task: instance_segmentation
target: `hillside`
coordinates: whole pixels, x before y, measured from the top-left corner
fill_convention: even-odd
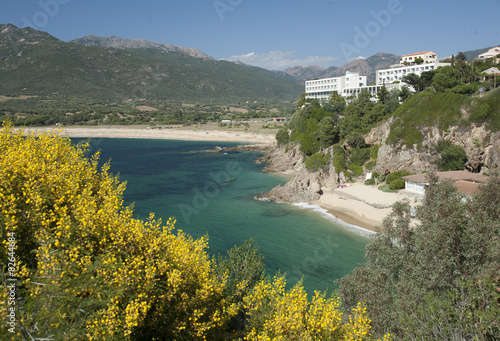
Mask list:
[[[87,46],[110,47],[119,49],[142,48],[149,48],[167,52],[177,52],[189,55],[195,57],[209,60],[213,60],[213,58],[202,52],[193,48],[189,48],[181,47],[169,44],[157,43],[139,39],[126,39],[114,36],[102,37],[92,35],[88,35],[84,37],[75,39],[68,42]]]
[[[368,84],[375,81],[375,73],[377,69],[382,69],[387,68],[396,63],[400,60],[401,56],[384,52],[380,52],[366,59],[356,59],[340,67],[333,66],[326,69],[320,68],[316,66],[306,66],[308,67],[298,66],[285,69],[284,72],[292,76],[296,81],[301,82],[316,78],[324,78],[337,77],[345,75],[346,71],[355,72],[367,77]]]
[[[111,101],[133,98],[164,99],[197,103],[217,102],[221,103],[253,101],[295,101],[303,90],[302,86],[291,79],[264,69],[227,62],[196,58],[180,52],[167,52],[157,49],[136,49],[128,50],[66,43],[46,33],[29,28],[20,29],[12,25],[0,25],[0,95],[41,95],[56,94]]]
[[[293,67],[286,68],[283,72],[291,76],[298,82],[305,82],[306,80],[310,80],[316,78],[320,78],[324,73],[327,69],[316,66],[295,66]],[[335,66],[331,68],[336,68]]]
[[[471,61],[478,57],[478,55],[488,51],[490,49],[497,46],[500,46],[500,44],[498,44],[496,45],[484,48],[474,50],[464,51],[463,52],[467,58],[468,61]]]

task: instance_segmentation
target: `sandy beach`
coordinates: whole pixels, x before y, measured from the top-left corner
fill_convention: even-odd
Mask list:
[[[146,127],[113,126],[93,127],[52,127],[22,128],[26,131],[44,132],[55,129],[61,136],[89,138],[132,138],[165,139],[231,142],[265,145],[275,145],[276,141],[274,134],[268,133],[233,131],[218,129],[197,129],[175,128],[153,129]],[[409,197],[400,193],[388,193],[380,191],[374,186],[367,186],[361,183],[356,183],[343,188],[331,189],[324,189],[324,193],[318,201],[312,202],[310,204],[319,206],[326,210],[337,218],[349,224],[373,231],[376,227],[381,225],[383,220],[392,210],[391,205],[398,201]]]
[[[157,128],[152,129],[147,127],[109,126],[95,127],[70,126],[72,127],[50,127],[22,128],[26,131],[34,131],[38,132],[53,131],[57,131],[61,135],[71,137],[108,138],[135,138],[158,139],[190,140],[201,141],[210,141],[231,142],[266,145],[274,145],[276,142],[274,134],[258,133],[253,133],[240,131],[212,130],[168,128],[161,129]]]
[[[375,232],[375,227],[380,226],[386,216],[390,214],[392,210],[391,206],[396,202],[404,199],[408,199],[412,202],[410,197],[401,193],[391,193],[383,192],[374,186],[369,186],[359,183],[354,183],[347,187],[330,190],[325,190],[320,200],[310,203],[320,206],[339,219],[347,223],[355,225]]]

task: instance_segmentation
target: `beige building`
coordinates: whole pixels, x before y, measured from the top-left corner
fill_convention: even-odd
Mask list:
[[[438,61],[437,56],[437,54],[431,51],[424,51],[426,52],[421,52],[409,54],[407,55],[403,55],[400,61],[400,64],[407,64],[412,65],[414,64],[416,59],[421,58],[423,59],[424,63],[434,63]]]
[[[479,55],[478,58],[479,59],[485,59],[492,58],[498,61],[498,60],[497,56],[500,55],[500,46],[498,46],[490,49],[486,52]]]
[[[458,192],[467,195],[472,195],[477,189],[480,184],[488,181],[488,177],[477,173],[471,173],[467,171],[447,171],[443,172],[435,172],[436,176],[441,180],[447,179],[453,181]],[[401,177],[405,180],[405,190],[417,194],[425,194],[425,188],[429,185],[428,174],[424,173],[420,174]]]

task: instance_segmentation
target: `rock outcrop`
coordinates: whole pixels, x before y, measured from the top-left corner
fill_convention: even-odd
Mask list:
[[[328,165],[315,172],[308,171],[304,164],[305,157],[304,153],[300,151],[298,144],[287,147],[279,146],[258,160],[259,163],[268,163],[264,171],[273,172],[285,172],[293,175],[293,178],[284,185],[279,185],[268,192],[258,195],[259,198],[265,198],[285,202],[308,202],[318,200],[323,193],[323,188],[335,188],[346,181],[343,173],[339,174],[334,170],[333,164]],[[327,149],[325,153],[331,153],[331,149]]]
[[[257,160],[257,162],[262,164],[267,163],[267,165],[264,170],[270,172],[286,172],[294,174],[298,172],[302,168],[304,168],[304,164],[305,156],[300,150],[300,146],[297,144],[290,146],[277,146],[267,154]]]
[[[466,167],[468,171],[479,173],[490,173],[500,168],[500,132],[490,132],[485,125],[472,125],[467,127],[459,126],[451,126],[447,131],[434,127],[425,127],[420,130],[424,136],[421,149],[416,146],[408,147],[403,144],[396,145],[386,144],[392,118],[374,128],[365,136],[365,142],[369,145],[379,144],[377,164],[373,171],[386,174],[400,169],[416,173],[427,171],[437,171],[436,161],[440,158],[434,148],[440,139],[445,139],[463,148],[467,154],[468,160]]]

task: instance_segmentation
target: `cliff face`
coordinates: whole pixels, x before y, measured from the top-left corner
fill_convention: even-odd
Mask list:
[[[390,131],[391,118],[371,130],[365,137],[365,142],[369,145],[377,144],[380,146],[376,165],[373,171],[383,174],[387,174],[399,170],[404,170],[415,173],[437,171],[436,165],[439,155],[434,151],[434,147],[440,139],[446,139],[463,147],[468,157],[466,167],[470,172],[492,173],[498,170],[500,165],[500,132],[491,132],[483,125],[473,125],[468,127],[452,126],[446,132],[435,127],[423,128],[422,132],[424,136],[423,147],[418,150],[416,145],[410,148],[405,145],[391,145],[385,143]],[[297,145],[290,146],[277,146],[263,157],[259,159],[259,163],[268,163],[265,171],[280,172],[285,172],[293,174],[293,178],[283,186],[279,185],[268,192],[260,195],[262,197],[287,202],[308,202],[318,200],[325,190],[334,189],[347,182],[343,172],[337,173],[333,165],[333,160],[327,165],[315,172],[311,172],[306,169],[304,162],[306,158]],[[328,155],[333,155],[331,147],[321,152]]]
[[[434,147],[440,139],[445,139],[450,141],[454,144],[460,145],[466,152],[468,159],[466,166],[467,171],[479,173],[490,173],[498,170],[500,163],[500,132],[492,132],[487,129],[485,125],[472,125],[467,127],[455,126],[451,126],[448,131],[441,130],[436,127],[425,127],[421,130],[424,136],[424,140],[422,144],[423,148],[417,149],[416,145],[410,148],[405,145],[397,145],[395,146],[385,143],[390,131],[390,125],[393,119],[390,119],[370,131],[365,138],[365,142],[369,145],[377,144],[380,146],[378,154],[377,164],[373,171],[386,174],[401,169],[416,173],[427,171],[438,171],[436,165],[439,155],[434,151]]]
[[[308,202],[318,200],[323,193],[323,188],[335,188],[346,181],[343,174],[338,174],[331,164],[315,172],[308,171],[304,164],[305,156],[300,150],[298,144],[286,147],[282,146],[277,146],[270,152],[258,160],[259,163],[268,163],[264,171],[273,172],[285,172],[293,175],[293,178],[283,186],[279,185],[274,188],[269,192],[258,195],[258,197],[287,202]],[[331,149],[324,151],[331,154]]]

